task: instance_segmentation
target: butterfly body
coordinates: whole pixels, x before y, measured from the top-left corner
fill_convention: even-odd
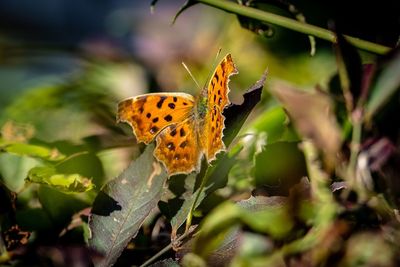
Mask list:
[[[189,173],[195,170],[199,172],[201,159],[204,154],[209,163],[214,160],[217,153],[225,148],[222,140],[224,124],[223,110],[229,102],[228,97],[229,87],[228,89],[229,76],[238,73],[229,53],[216,68],[207,87],[203,89],[197,98],[185,93],[156,93],[141,95],[124,100],[119,103],[117,120],[130,124],[138,141],[148,144],[155,139],[157,144],[154,153],[155,157],[164,164],[170,175],[181,173]]]

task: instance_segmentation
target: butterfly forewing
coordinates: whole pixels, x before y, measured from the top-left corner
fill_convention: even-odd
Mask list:
[[[207,92],[208,100],[208,110],[205,121],[206,121],[204,130],[207,140],[205,147],[206,155],[208,161],[215,159],[216,153],[225,148],[225,146],[222,140],[223,135],[224,123],[225,118],[222,114],[224,107],[230,103],[228,97],[229,89],[228,85],[230,76],[238,73],[238,72],[233,62],[230,54],[227,54],[217,67],[209,83]]]
[[[194,97],[188,94],[182,93],[155,93],[151,94],[141,95],[121,101],[118,105],[118,112],[117,121],[126,122],[131,125],[138,142],[150,143],[166,126],[184,121],[187,118],[193,113]]]
[[[214,72],[209,83],[207,92],[208,100],[208,104],[211,109],[216,104],[223,112],[224,107],[230,103],[228,97],[229,89],[228,87],[229,77],[234,74],[237,74],[238,72],[233,62],[230,54],[227,54],[217,67]]]
[[[218,107],[214,105],[214,108],[207,115],[207,138],[205,138],[207,143],[205,147],[207,148],[205,151],[207,159],[209,162],[215,159],[216,154],[220,151],[225,149],[225,146],[222,140],[223,135],[224,123],[225,119]]]

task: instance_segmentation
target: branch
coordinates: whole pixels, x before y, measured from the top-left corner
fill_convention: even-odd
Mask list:
[[[272,13],[241,5],[229,1],[221,0],[198,0],[196,1],[228,12],[233,13],[254,19],[279,26],[309,35],[310,35],[335,43],[337,42],[335,33],[326,29],[309,24],[300,22],[296,20]],[[347,41],[359,49],[378,54],[386,54],[392,48],[378,44],[347,35],[344,35]]]

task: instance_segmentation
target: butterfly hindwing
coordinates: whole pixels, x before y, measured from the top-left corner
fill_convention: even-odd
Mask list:
[[[121,101],[118,105],[118,112],[117,121],[126,122],[131,125],[138,142],[150,143],[166,126],[185,120],[193,111],[194,101],[194,97],[188,94],[182,93],[156,93],[152,94],[147,94],[138,96]]]
[[[199,170],[200,166],[201,152],[196,130],[196,126],[193,120],[193,116],[177,124],[170,125],[159,134],[156,139],[157,141],[157,146],[154,153],[155,157],[162,162],[163,162],[169,174],[185,173],[189,173],[195,170]]]

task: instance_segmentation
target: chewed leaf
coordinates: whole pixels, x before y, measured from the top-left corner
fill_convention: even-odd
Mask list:
[[[26,181],[34,183],[47,185],[56,189],[62,191],[66,193],[76,193],[85,192],[93,189],[94,185],[91,180],[76,173],[72,174],[58,173],[55,167],[50,166],[48,167],[35,167],[30,170],[26,179]]]
[[[254,85],[249,88],[243,96],[244,100],[242,104],[232,104],[223,110],[223,114],[225,117],[225,126],[224,135],[223,139],[226,146],[230,146],[229,145],[237,134],[250,113],[258,102],[261,100],[261,96],[262,90],[266,79],[267,73],[267,69],[262,76]]]
[[[154,144],[150,144],[138,159],[134,161],[116,178],[105,185],[94,201],[92,212],[89,223],[92,235],[89,241],[90,246],[98,252],[103,253],[104,257],[100,262],[96,262],[94,266],[111,266],[118,258],[128,243],[137,233],[147,216],[156,206],[161,197],[163,186],[168,176],[164,169],[153,157]]]
[[[27,156],[39,158],[46,160],[53,161],[58,161],[62,160],[66,157],[56,149],[43,146],[29,144],[23,143],[18,143],[14,142],[10,143],[0,138],[0,149],[4,151],[22,156]]]

